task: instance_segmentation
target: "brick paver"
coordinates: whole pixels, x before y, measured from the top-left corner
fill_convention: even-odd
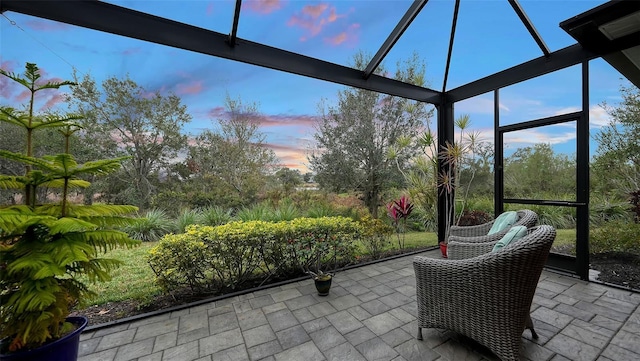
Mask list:
[[[487,349],[462,336],[446,330],[423,329],[424,341],[414,339],[417,331],[414,276],[412,264],[413,255],[342,272],[336,275],[330,296],[318,297],[311,280],[298,282],[203,304],[108,327],[90,327],[81,337],[79,361],[115,360],[166,361],[264,360],[268,361],[359,360],[496,360]],[[532,341],[528,332],[523,333],[522,360],[597,360],[640,360],[640,294],[586,282],[544,270],[532,306],[532,318],[540,338]],[[436,250],[425,255],[438,257]]]

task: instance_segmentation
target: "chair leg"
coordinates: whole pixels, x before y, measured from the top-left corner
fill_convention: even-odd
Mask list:
[[[417,341],[418,340],[423,340],[422,332],[422,328],[420,327],[418,327]]]
[[[531,332],[533,339],[538,339],[538,335],[534,329],[533,323],[531,318],[530,315],[528,315],[525,327],[525,329],[529,329]]]

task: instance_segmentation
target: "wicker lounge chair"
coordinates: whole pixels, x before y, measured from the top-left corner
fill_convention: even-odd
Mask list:
[[[462,259],[471,258],[491,251],[497,241],[501,239],[508,231],[508,229],[495,233],[489,235],[487,234],[493,225],[493,221],[481,225],[473,226],[452,226],[449,233],[447,249],[447,255],[449,259]],[[538,220],[537,214],[533,211],[524,209],[517,211],[518,219],[513,226],[523,225],[529,228],[535,226]]]
[[[518,360],[523,331],[527,328],[531,330],[533,337],[537,339],[530,316],[530,309],[539,278],[556,234],[555,229],[550,226],[543,225],[529,230],[529,234],[500,250],[469,259],[461,260],[433,259],[417,256],[413,262],[416,278],[418,318],[418,339],[422,341],[422,328],[442,328],[457,332],[473,339],[487,347],[503,360]]]

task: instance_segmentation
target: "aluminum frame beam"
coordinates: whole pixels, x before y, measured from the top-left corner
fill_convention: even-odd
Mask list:
[[[509,3],[527,29],[542,51],[545,57],[550,55],[550,51],[549,49],[541,37],[528,17],[517,0],[508,0]]]
[[[371,60],[364,71],[364,78],[366,79],[370,77],[391,49],[399,39],[415,18],[426,4],[429,0],[414,0],[414,1],[405,14],[395,27],[378,51]]]
[[[429,103],[436,104],[440,101],[441,92],[372,74],[368,79],[364,79],[362,71],[238,38],[234,47],[228,45],[229,36],[224,34],[186,24],[96,0],[72,1],[33,1],[3,0],[0,4],[0,11],[11,11],[146,41],[273,69],[336,83]]]
[[[236,0],[235,8],[234,11],[234,15],[231,32],[230,32],[228,40],[228,45],[231,47],[235,47],[236,43],[237,35],[237,31],[239,23],[240,15],[241,10],[242,0]]]
[[[456,28],[460,2],[460,0],[456,0],[455,2],[451,28],[449,45],[443,81],[442,92],[444,93],[446,90],[446,88],[451,60]]]
[[[455,102],[463,100],[530,79],[578,64],[590,60],[600,57],[600,55],[585,49],[580,44],[576,44],[551,53],[548,57],[543,56],[491,75],[466,84],[448,91],[446,94],[448,100]]]

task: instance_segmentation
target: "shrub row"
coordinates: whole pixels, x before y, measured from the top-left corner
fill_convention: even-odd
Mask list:
[[[640,224],[616,220],[609,222],[603,226],[592,231],[590,235],[590,253],[595,254],[609,252],[625,252],[634,253],[640,256]]]
[[[308,271],[316,272],[321,269],[326,272],[351,262],[355,259],[355,240],[359,239],[361,232],[360,224],[345,217],[325,217],[321,218],[299,218],[288,221],[275,222],[255,221],[237,221],[217,226],[188,225],[185,233],[165,235],[149,252],[148,261],[155,274],[158,282],[167,291],[188,287],[195,292],[219,289],[233,289],[250,280],[277,278]]]

